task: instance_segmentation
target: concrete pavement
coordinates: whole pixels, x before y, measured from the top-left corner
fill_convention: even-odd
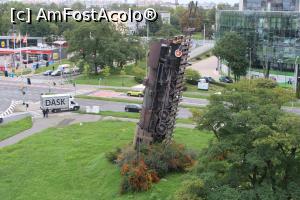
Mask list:
[[[2,141],[0,141],[0,148],[15,144],[24,139],[45,129],[52,127],[59,127],[77,123],[91,122],[98,121],[101,117],[102,116],[92,115],[83,115],[72,113],[67,114],[69,115],[65,115],[65,113],[59,113],[61,114],[49,115],[49,118],[43,118],[33,119],[33,124],[32,128],[22,132],[9,138]]]
[[[218,71],[216,70],[218,66],[218,61],[217,57],[213,56],[212,56],[210,57],[209,57],[200,61],[194,62],[189,68],[193,69],[197,71],[202,75],[200,76],[209,76],[217,80],[218,80],[220,76]]]
[[[197,56],[206,52],[210,50],[214,47],[214,41],[208,40],[201,46],[193,49],[192,48],[189,59],[191,59],[197,57]]]

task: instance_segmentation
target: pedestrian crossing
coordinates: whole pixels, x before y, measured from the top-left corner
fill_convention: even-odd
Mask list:
[[[14,111],[16,106],[22,104],[22,102],[20,101],[12,101],[10,105],[4,112],[0,113],[0,118],[4,118],[9,116],[9,115],[13,114]]]

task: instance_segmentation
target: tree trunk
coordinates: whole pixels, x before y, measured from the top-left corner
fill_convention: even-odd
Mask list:
[[[268,79],[270,74],[270,66],[268,61],[265,61],[265,65],[264,74],[265,78]]]

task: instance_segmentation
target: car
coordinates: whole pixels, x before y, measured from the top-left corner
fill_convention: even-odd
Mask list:
[[[62,73],[61,70],[58,69],[54,71],[51,73],[51,76],[61,76]]]
[[[144,96],[144,92],[142,91],[128,91],[127,94],[127,96],[131,96],[142,97]]]
[[[207,83],[212,83],[217,82],[211,77],[203,77],[203,79],[205,79]]]
[[[50,76],[51,75],[53,71],[52,70],[48,70],[44,72],[43,75],[46,76]]]
[[[72,72],[70,68],[67,68],[63,70],[63,74],[71,74]]]
[[[24,59],[26,60],[23,60],[23,64],[28,64],[33,63],[33,60],[29,59],[29,60]]]
[[[0,117],[0,124],[3,123],[3,118]]]
[[[137,104],[129,104],[125,106],[125,111],[128,112],[140,112],[142,110],[142,106]]]
[[[233,83],[233,80],[228,76],[223,76],[219,78],[220,82],[229,83]]]

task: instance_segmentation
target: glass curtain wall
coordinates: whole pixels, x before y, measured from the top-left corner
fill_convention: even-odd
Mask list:
[[[294,67],[293,63],[294,63],[296,56],[300,56],[300,12],[272,12],[250,11],[218,11],[216,16],[217,20],[217,24],[216,39],[220,38],[225,32],[232,31],[237,32],[243,36],[247,42],[252,54],[253,67],[261,68],[267,65],[274,69],[289,71],[293,71]]]
[[[270,0],[272,1],[266,0],[244,0],[244,10],[250,10],[263,11],[267,11],[268,9],[268,2],[270,2],[270,11],[295,11],[297,10],[296,5],[297,5],[296,2],[298,0]]]

